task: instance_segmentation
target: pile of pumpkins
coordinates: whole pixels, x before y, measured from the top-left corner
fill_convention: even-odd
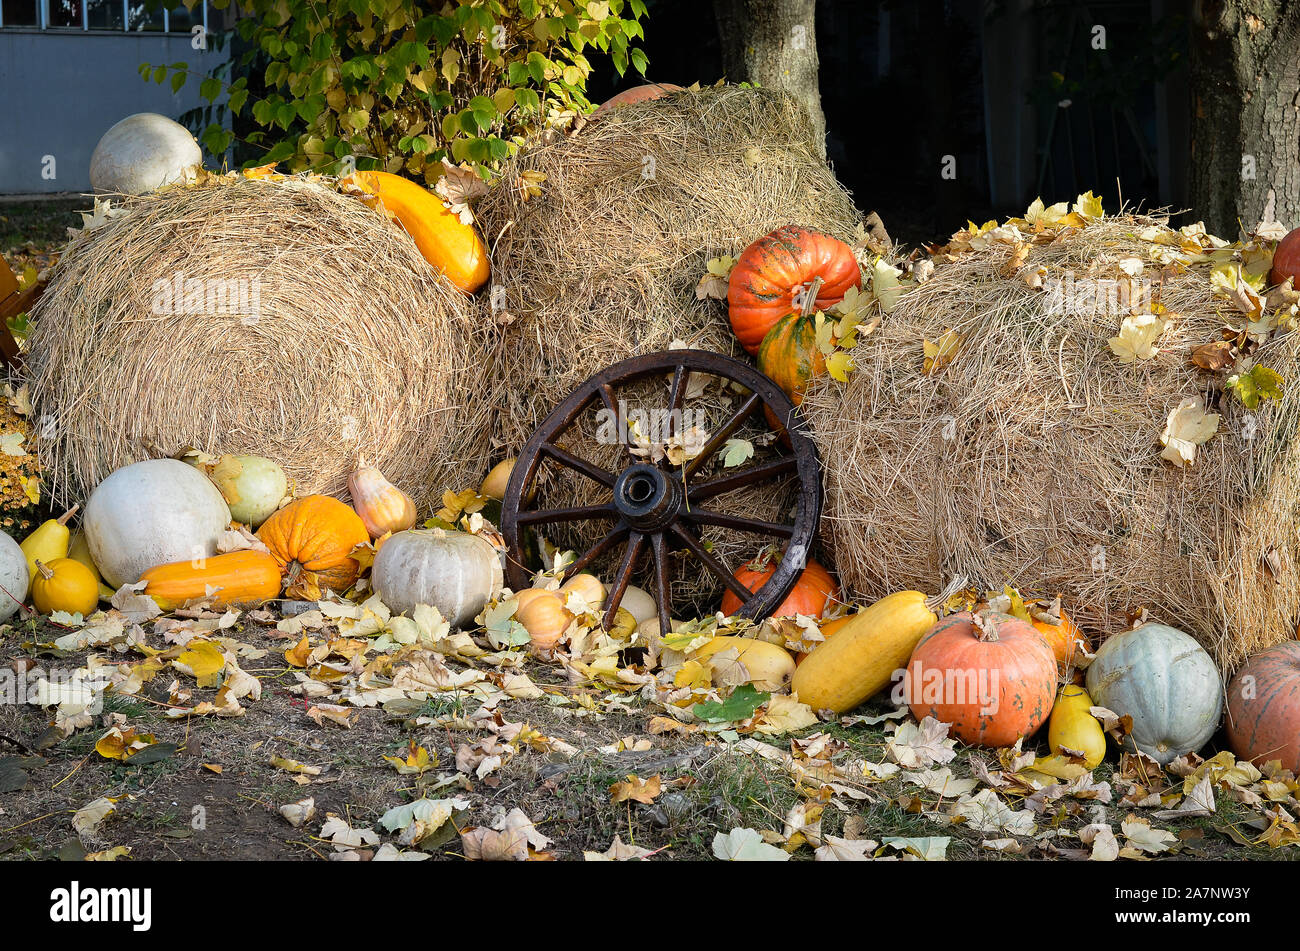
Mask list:
[[[169,458],[146,460],[114,470],[89,496],[79,530],[74,535],[68,524],[78,507],[40,526],[20,544],[0,535],[0,620],[11,618],[28,596],[39,613],[90,614],[119,587],[144,582],[143,589],[165,612],[206,597],[216,607],[257,605],[281,595],[310,601],[353,588],[361,571],[360,549],[377,548],[371,578],[375,590],[392,610],[401,614],[419,604],[436,605],[452,623],[465,626],[502,587],[500,554],[488,541],[462,532],[415,529],[416,509],[412,499],[362,459],[348,481],[352,505],[323,494],[292,498],[284,471],[275,461],[252,455],[224,455],[214,460],[187,462]],[[217,553],[221,536],[239,525],[254,529],[261,546]]]
[[[1093,769],[1103,760],[1108,746],[1102,724],[1090,711],[1095,704],[1132,719],[1125,747],[1142,751],[1163,765],[1202,748],[1218,730],[1224,715],[1224,688],[1215,661],[1188,633],[1152,621],[1106,639],[1082,675],[1075,663],[1091,645],[1067,614],[1029,621],[982,606],[941,618],[935,613],[943,599],[914,591],[894,592],[864,609],[820,623],[824,640],[796,658],[777,645],[750,639],[765,675],[779,667],[788,670],[789,690],[814,709],[845,713],[894,684],[896,699],[907,704],[917,720],[930,716],[950,726],[950,734],[974,746],[1005,747],[1032,736],[1046,723],[1051,751]],[[1227,691],[1227,738],[1237,757],[1262,765],[1275,758],[1286,768],[1300,774],[1300,641],[1290,641],[1253,656],[1233,678]],[[839,598],[825,568],[811,561],[777,615],[823,616]],[[765,573],[746,574],[746,585],[765,580]],[[774,664],[768,654],[784,653],[789,664]]]

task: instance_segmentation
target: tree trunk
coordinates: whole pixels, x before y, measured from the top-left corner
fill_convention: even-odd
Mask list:
[[[1290,227],[1300,226],[1300,0],[1196,0],[1193,6],[1190,68],[1193,101],[1190,185],[1193,210],[1215,235],[1236,238],[1239,227],[1250,229],[1264,216],[1272,192],[1275,200],[1272,218]]]
[[[815,0],[713,0],[720,38],[724,70],[729,81],[753,83],[785,92],[801,104],[812,121],[818,153],[825,158],[825,118],[821,105],[818,78],[819,63],[814,26]]]

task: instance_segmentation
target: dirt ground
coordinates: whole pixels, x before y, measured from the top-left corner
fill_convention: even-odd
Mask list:
[[[131,859],[321,860],[335,849],[318,834],[329,813],[393,841],[377,824],[388,809],[422,798],[464,797],[471,806],[418,846],[436,858],[462,857],[459,829],[489,825],[504,812],[520,808],[551,841],[543,855],[564,861],[607,849],[615,839],[657,852],[655,859],[711,859],[713,837],[738,827],[780,831],[791,808],[811,794],[777,763],[741,750],[726,733],[647,733],[655,708],[596,683],[570,684],[557,669],[531,660],[524,669],[545,694],[532,700],[510,699],[503,715],[574,747],[574,752],[540,752],[523,743],[497,769],[481,777],[456,770],[458,748],[479,738],[471,731],[419,724],[417,720],[471,712],[456,691],[436,695],[414,710],[361,709],[351,729],[310,719],[307,702],[287,689],[299,680],[283,656],[293,639],[246,618],[224,633],[262,655],[242,665],[262,683],[262,695],[239,717],[166,717],[172,673],[158,676],[131,698],[108,695],[94,723],[59,741],[49,730],[51,712],[32,704],[0,705],[0,857],[11,860],[73,858],[128,845]],[[872,838],[950,836],[947,859],[1052,857],[1029,836],[1017,855],[981,846],[990,836],[941,819],[942,798],[896,777],[874,785],[860,800],[840,800],[824,809],[822,833]],[[1235,845],[1229,829],[1249,816],[1242,806],[1222,796],[1214,817],[1161,823],[1180,837],[1172,857],[1298,859],[1300,848],[1257,848]],[[87,652],[57,656],[41,645],[63,631],[36,618],[0,631],[0,670],[36,663],[46,669],[83,667]],[[796,738],[825,732],[854,755],[876,763],[885,759],[886,727],[835,723],[802,729]],[[118,716],[159,743],[140,763],[105,758],[95,744]],[[650,802],[612,801],[611,787],[631,776],[660,779],[662,792]],[[115,811],[94,830],[79,835],[71,823],[75,812],[100,797],[115,799]],[[412,742],[428,751],[432,765],[420,775],[401,775],[383,756],[405,757]],[[315,800],[315,818],[294,829],[278,809],[307,797]],[[1071,822],[1080,811],[1070,804],[1040,817],[1040,826]],[[1132,809],[1117,803],[1087,806],[1117,825]],[[319,776],[301,776],[272,763],[274,757],[320,768]],[[971,750],[960,746],[953,775],[971,777]],[[194,688],[194,701],[213,698],[217,689]],[[790,749],[791,736],[768,739],[773,747]],[[1110,779],[1113,763],[1095,771],[1096,780]],[[812,858],[811,848],[793,850],[794,859]]]

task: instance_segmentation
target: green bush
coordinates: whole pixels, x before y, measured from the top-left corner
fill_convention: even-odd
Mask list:
[[[348,168],[381,169],[432,182],[440,176],[442,159],[471,165],[485,178],[526,136],[548,126],[561,126],[592,107],[586,95],[591,50],[608,55],[620,76],[630,67],[644,76],[647,57],[631,41],[643,37],[644,0],[466,0],[422,4],[411,0],[237,0],[241,14],[236,31],[246,47],[235,65],[233,82],[212,74],[201,80],[200,95],[213,104],[225,93],[232,113],[250,117],[258,129],[245,139],[267,151],[245,166],[284,161],[290,169],[335,173]],[[170,73],[174,90],[191,78],[183,63],[141,66],[141,76],[163,83]],[[212,154],[225,154],[235,134],[214,122],[200,136]],[[251,97],[247,67],[255,61],[265,64],[263,98]],[[213,0],[213,6],[223,10],[232,0]]]

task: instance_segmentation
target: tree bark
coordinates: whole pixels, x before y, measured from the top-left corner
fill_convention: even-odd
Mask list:
[[[819,62],[814,25],[816,0],[713,0],[721,44],[723,64],[727,79],[733,82],[748,82],[783,91],[797,100],[811,118],[818,153],[825,159],[825,117],[822,110],[818,81]]]
[[[1273,193],[1273,219],[1291,227],[1300,226],[1300,0],[1195,0],[1191,21],[1192,129],[1190,183],[1193,210],[1214,234],[1234,238],[1239,227],[1250,229],[1260,220]]]

